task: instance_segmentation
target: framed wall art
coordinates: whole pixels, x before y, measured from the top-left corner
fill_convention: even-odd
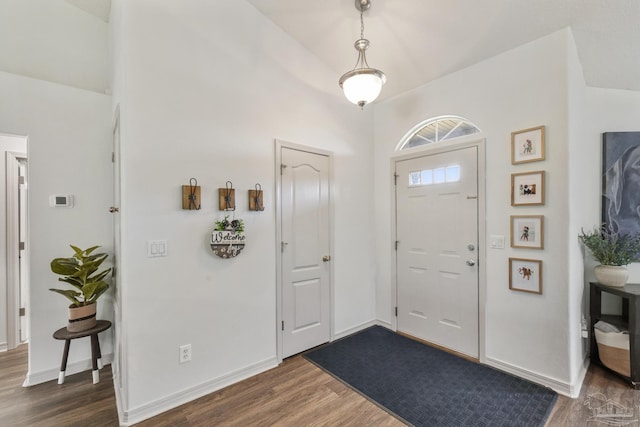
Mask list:
[[[510,217],[511,243],[511,248],[519,248],[540,249],[544,248],[544,215],[514,215]]]
[[[542,260],[537,260],[514,258],[509,258],[509,289],[519,291],[538,294],[542,294]]]
[[[625,234],[636,234],[640,233],[640,188],[640,132],[609,132],[603,133],[602,196],[602,222],[608,225],[614,233]]]
[[[542,126],[526,129],[520,131],[512,132],[511,137],[511,154],[512,164],[517,164],[544,160],[545,156],[545,127]]]
[[[535,171],[533,172],[529,172],[513,174],[511,176],[511,206],[530,205],[544,205],[544,195],[545,171]]]

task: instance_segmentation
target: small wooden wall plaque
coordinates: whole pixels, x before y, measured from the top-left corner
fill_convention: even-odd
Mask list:
[[[263,196],[263,190],[248,190],[249,194],[249,211],[264,211]]]
[[[201,206],[201,186],[182,185],[182,208],[189,210],[199,210]]]
[[[219,209],[223,211],[231,211],[235,210],[235,189],[231,188],[219,188]]]

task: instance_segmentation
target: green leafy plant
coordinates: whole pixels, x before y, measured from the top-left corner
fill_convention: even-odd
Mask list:
[[[600,262],[602,265],[625,266],[640,259],[640,235],[620,234],[613,232],[607,225],[603,225],[599,228],[595,228],[592,232],[586,233],[582,230],[579,238],[591,252],[596,260]]]
[[[215,226],[216,226],[215,230],[220,231],[228,230],[230,231],[234,231],[240,235],[244,230],[244,223],[242,219],[234,219],[230,221],[228,216],[225,216],[224,219],[215,221]]]
[[[94,246],[84,250],[72,245],[70,245],[74,252],[73,256],[68,258],[56,258],[51,261],[51,269],[53,273],[63,276],[57,280],[68,283],[76,289],[63,290],[50,288],[49,290],[60,294],[72,301],[72,305],[77,307],[87,305],[95,302],[109,287],[108,283],[103,279],[110,273],[112,269],[108,268],[98,272],[100,266],[109,255],[105,253],[92,253],[101,246]]]

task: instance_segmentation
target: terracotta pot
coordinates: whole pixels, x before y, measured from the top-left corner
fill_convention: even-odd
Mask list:
[[[96,311],[97,305],[95,302],[88,305],[78,307],[71,305],[69,307],[69,319],[67,328],[69,332],[81,332],[93,328],[96,324]]]
[[[602,284],[610,286],[623,287],[627,283],[629,274],[626,266],[599,265],[594,268],[594,272],[597,280]]]

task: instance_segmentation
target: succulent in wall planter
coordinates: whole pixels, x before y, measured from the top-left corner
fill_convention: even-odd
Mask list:
[[[108,290],[109,286],[105,279],[107,275],[111,272],[111,268],[104,269],[98,272],[100,266],[109,256],[105,253],[93,253],[101,246],[94,246],[84,250],[71,244],[74,253],[72,257],[64,258],[56,258],[52,260],[50,265],[53,273],[63,276],[57,280],[70,284],[76,289],[49,289],[69,299],[72,303],[69,307],[69,320],[67,328],[70,332],[78,332],[90,329],[96,325],[96,310],[98,298]]]
[[[607,225],[603,225],[599,228],[596,228],[592,231],[586,234],[583,229],[579,237],[582,242],[590,251],[594,257],[600,264],[593,269],[597,280],[601,283],[607,285],[621,287],[627,283],[628,277],[627,265],[640,259],[640,235],[622,234],[614,233]]]
[[[245,245],[246,237],[243,233],[245,229],[243,219],[235,219],[229,220],[229,216],[225,216],[224,219],[215,221],[215,228],[211,235],[210,245],[214,253],[221,258],[232,258],[240,254]]]

